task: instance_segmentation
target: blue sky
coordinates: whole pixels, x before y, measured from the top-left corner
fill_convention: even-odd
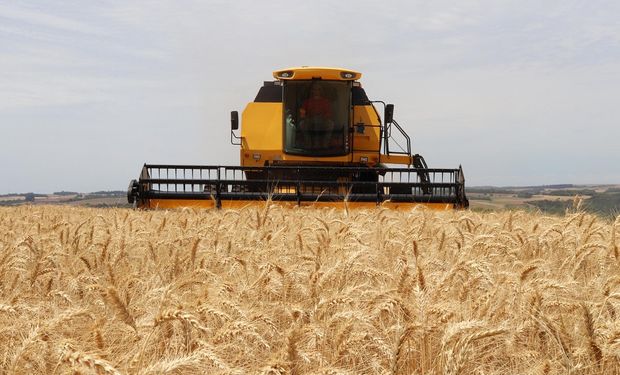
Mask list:
[[[274,69],[302,65],[341,66],[363,72],[362,81],[370,98],[395,103],[395,117],[413,138],[414,151],[423,154],[431,167],[454,167],[463,164],[468,185],[520,185],[570,183],[620,183],[620,104],[620,1],[395,1],[389,2],[257,1],[0,1],[0,192],[79,190],[125,189],[130,178],[136,178],[143,163],[238,164],[238,149],[229,144],[229,111],[243,109]]]

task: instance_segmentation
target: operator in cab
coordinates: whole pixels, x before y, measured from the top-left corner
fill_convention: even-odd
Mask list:
[[[313,82],[310,88],[310,95],[303,103],[299,111],[300,125],[307,147],[314,149],[324,149],[330,146],[331,135],[334,125],[332,114],[331,104],[329,100],[323,96],[323,89],[319,82]]]

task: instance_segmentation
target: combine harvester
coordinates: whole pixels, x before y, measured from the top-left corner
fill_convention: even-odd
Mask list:
[[[423,205],[436,209],[462,209],[468,207],[462,169],[429,169],[421,155],[411,153],[410,138],[393,118],[394,105],[378,101],[370,101],[359,81],[361,73],[345,69],[316,67],[298,67],[273,72],[275,81],[264,82],[253,102],[248,104],[242,114],[242,128],[238,137],[239,121],[238,111],[231,112],[231,143],[240,146],[240,166],[150,165],[145,163],[138,180],[131,180],[128,191],[128,202],[139,208],[215,207],[220,208],[239,207],[266,200],[286,205],[309,206],[369,207],[382,206],[398,209],[406,209],[416,205]],[[374,105],[380,105],[384,115],[382,120]]]

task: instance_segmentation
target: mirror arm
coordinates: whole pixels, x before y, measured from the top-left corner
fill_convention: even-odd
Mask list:
[[[231,114],[231,144],[236,145],[241,145],[241,137],[237,136],[234,131],[239,129],[239,119],[238,112],[236,111],[232,111]]]

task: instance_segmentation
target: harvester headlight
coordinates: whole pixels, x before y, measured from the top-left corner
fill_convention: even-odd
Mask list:
[[[365,163],[369,162],[368,161],[368,157],[367,156],[364,156],[360,157],[360,162]]]
[[[276,75],[280,78],[292,78],[293,74],[293,72],[291,71],[282,71],[284,72],[280,72]]]
[[[354,79],[356,75],[354,73],[350,72],[341,72],[340,74],[342,78],[347,79]]]

